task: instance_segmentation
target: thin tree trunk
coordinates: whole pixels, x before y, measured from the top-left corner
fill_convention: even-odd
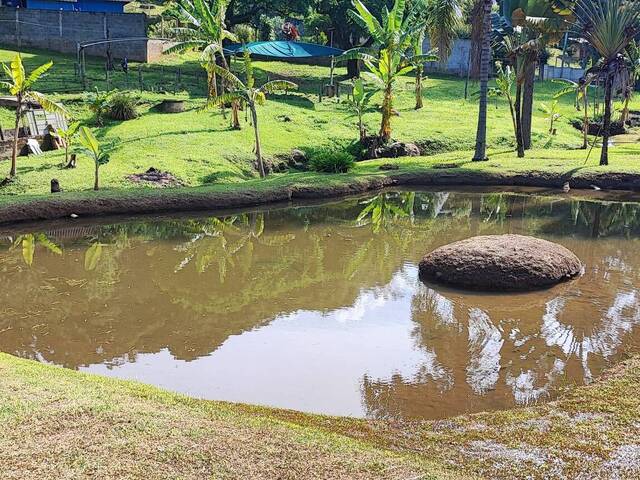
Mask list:
[[[625,127],[629,119],[629,108],[631,96],[631,93],[628,91],[625,96],[626,96],[624,104],[624,106],[621,117],[621,122],[623,127]]]
[[[583,149],[586,150],[589,145],[588,139],[589,131],[589,119],[588,102],[588,98],[587,91],[585,91],[583,97],[584,118],[583,123]]]
[[[22,94],[16,95],[17,103],[15,118],[14,134],[13,143],[11,162],[11,167],[9,177],[15,177],[17,172],[17,165],[19,126],[21,117],[22,107]]]
[[[392,105],[393,100],[392,93],[392,84],[388,83],[385,89],[384,96],[382,112],[382,120],[381,127],[379,135],[385,143],[389,142],[391,138],[391,127]]]
[[[524,149],[527,150],[531,149],[532,139],[532,127],[533,105],[535,82],[535,75],[536,63],[534,59],[526,63],[525,70],[525,76],[522,101],[521,119],[522,127],[522,138]]]
[[[261,149],[261,145],[259,131],[257,113],[254,105],[250,105],[255,136],[255,143],[256,157],[258,165],[261,178],[266,177],[266,174],[263,161]]]
[[[481,65],[483,34],[484,21],[483,23],[484,0],[475,0],[475,1],[471,16],[472,20],[471,43],[471,62],[469,74],[470,78],[479,79],[481,72]]]
[[[359,112],[359,127],[360,143],[364,143],[366,136],[366,134],[364,126],[362,112]]]
[[[608,70],[605,82],[605,105],[603,125],[603,143],[600,162],[601,167],[609,164],[608,159],[608,155],[610,132],[612,109],[612,92],[613,76]]]
[[[493,0],[484,0],[483,19],[483,26],[480,68],[480,90],[479,113],[477,126],[476,145],[473,161],[483,161],[487,160],[487,121],[488,99],[488,89],[489,67],[491,59],[491,45],[490,41],[491,29],[491,12]]]
[[[508,94],[507,99],[509,104],[512,121],[514,130],[514,135],[518,136],[517,135],[518,130],[517,126],[515,108],[513,99],[510,94]]]
[[[419,66],[417,71],[416,78],[416,104],[415,109],[418,110],[423,108],[422,85],[422,66]]]
[[[98,162],[95,162],[95,166],[94,183],[94,190],[97,191],[99,190],[99,166]]]
[[[522,132],[522,85],[518,84],[516,91],[515,109],[516,121],[516,136],[517,152],[518,158],[524,158],[525,154],[524,147]]]

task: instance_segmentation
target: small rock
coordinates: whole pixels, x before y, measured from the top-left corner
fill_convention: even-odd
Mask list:
[[[399,165],[396,164],[386,163],[379,167],[380,170],[386,171],[399,170]]]
[[[76,219],[80,217],[76,214],[73,213],[69,216],[73,219]]]
[[[58,180],[54,178],[54,179],[51,180],[51,193],[59,193],[62,191]]]

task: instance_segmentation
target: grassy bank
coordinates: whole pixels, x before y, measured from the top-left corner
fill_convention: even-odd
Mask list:
[[[89,190],[69,191],[58,194],[0,195],[0,223],[68,217],[73,214],[85,216],[126,213],[150,213],[166,211],[209,210],[246,207],[299,199],[326,198],[359,193],[391,186],[446,186],[465,185],[488,186],[531,186],[549,188],[559,192],[566,181],[574,188],[589,189],[596,187],[604,189],[640,190],[640,168],[632,153],[615,152],[615,166],[600,167],[592,160],[585,163],[586,151],[574,151],[569,158],[549,150],[531,151],[529,159],[515,159],[512,152],[493,151],[490,162],[471,162],[465,152],[455,152],[429,157],[404,158],[393,160],[399,169],[391,171],[379,170],[388,160],[360,162],[350,173],[333,175],[310,172],[293,172],[272,175],[263,180],[254,178],[239,182],[222,182],[204,186],[160,189],[148,188],[107,188],[97,192]]]
[[[632,359],[609,372],[597,384],[577,389],[558,401],[536,407],[429,422],[393,423],[326,417],[247,406],[195,400],[142,385],[78,373],[0,354],[0,470],[3,478],[258,478],[445,479],[472,478],[479,475],[495,478],[634,478],[640,473],[640,424],[640,398],[635,394],[640,384],[640,360]]]
[[[97,130],[97,135],[111,150],[111,162],[102,169],[102,184],[105,189],[115,190],[150,187],[130,181],[127,176],[153,168],[172,172],[186,187],[236,184],[254,180],[257,175],[252,165],[253,131],[245,121],[241,131],[233,131],[220,111],[201,112],[204,101],[204,77],[195,80],[176,92],[163,90],[134,92],[139,98],[140,118],[125,122],[111,122]],[[357,122],[345,104],[333,99],[318,100],[317,92],[328,77],[328,67],[293,65],[276,62],[255,62],[259,83],[269,78],[282,77],[301,83],[301,91],[285,95],[272,95],[260,112],[263,148],[268,157],[278,157],[298,147],[310,153],[322,149],[352,149],[357,135]],[[425,81],[425,109],[414,111],[413,77],[405,77],[398,82],[395,105],[399,115],[393,119],[394,139],[417,142],[428,157],[402,163],[417,168],[443,161],[465,163],[472,157],[477,113],[476,85],[471,85],[469,99],[464,99],[465,81],[454,77],[434,76]],[[489,144],[493,149],[492,159],[496,162],[481,168],[514,169],[571,169],[584,167],[586,152],[575,149],[580,144],[580,133],[569,124],[572,119],[580,117],[569,97],[563,99],[561,105],[562,118],[557,122],[558,134],[553,136],[548,133],[548,121],[538,108],[543,103],[549,104],[560,86],[551,81],[537,84],[533,131],[534,150],[525,161],[514,159],[512,125],[507,104],[502,100],[495,101],[489,111]],[[51,178],[58,178],[64,190],[76,192],[92,188],[92,167],[89,159],[82,157],[76,170],[62,170],[63,153],[58,151],[39,157],[19,158],[18,180],[0,191],[0,197],[48,193]],[[23,52],[24,62],[31,68],[53,57],[55,66],[39,87],[65,103],[78,119],[89,125],[93,125],[93,118],[84,101],[85,96],[73,72],[73,57],[39,51]],[[171,69],[180,68],[184,75],[195,75],[202,70],[192,55],[165,58],[162,66],[144,66],[149,84],[161,84],[163,77],[172,78]],[[631,138],[630,142],[613,147],[611,170],[635,169],[632,158],[640,152],[640,145]],[[161,114],[153,108],[161,99],[178,97],[187,100],[188,111],[178,114]],[[89,66],[90,77],[95,79],[88,88],[106,89],[102,59],[90,59]],[[364,115],[368,132],[376,132],[381,118],[377,106],[381,99],[376,95],[373,107]],[[122,72],[115,72],[112,86],[126,87]],[[13,113],[5,109],[0,118],[6,129]],[[8,61],[15,52],[0,49],[0,61]],[[599,152],[596,148],[586,166],[596,165]],[[357,167],[352,175],[360,175],[371,168],[367,165]],[[0,161],[0,172],[9,165]]]

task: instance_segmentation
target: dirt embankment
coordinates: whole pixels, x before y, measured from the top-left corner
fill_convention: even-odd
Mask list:
[[[290,184],[257,189],[246,186],[239,186],[235,189],[225,190],[201,188],[186,188],[165,190],[93,193],[81,194],[61,194],[7,203],[0,206],[0,223],[7,223],[64,218],[72,215],[89,216],[228,209],[242,208],[299,199],[303,200],[331,198],[368,192],[394,186],[496,186],[537,187],[559,189],[568,181],[573,189],[591,189],[640,191],[640,174],[620,173],[592,173],[575,176],[570,173],[529,172],[519,173],[441,171],[430,170],[417,173],[398,172],[384,176],[360,177],[343,183],[313,184],[305,185],[294,181]]]

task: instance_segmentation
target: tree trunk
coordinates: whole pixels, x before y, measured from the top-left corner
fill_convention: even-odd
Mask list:
[[[608,152],[609,144],[612,109],[612,98],[613,76],[610,72],[611,69],[609,67],[605,82],[605,106],[603,122],[603,143],[600,162],[601,167],[609,164],[608,159]]]
[[[366,136],[366,132],[364,126],[363,120],[363,116],[362,112],[359,112],[359,129],[360,143],[363,144],[365,140]]]
[[[627,91],[625,95],[625,99],[624,106],[621,116],[621,122],[623,127],[625,127],[629,119],[630,102],[631,98],[631,92]],[[628,87],[629,90],[632,87]]]
[[[391,120],[393,104],[392,85],[391,83],[388,83],[385,89],[382,110],[382,120],[381,127],[379,135],[385,143],[389,142],[391,138]]]
[[[94,190],[97,191],[99,190],[99,163],[95,161],[94,185]]]
[[[16,95],[17,103],[15,118],[14,133],[12,153],[11,162],[11,167],[9,177],[15,177],[17,172],[17,166],[19,126],[21,117],[22,107],[22,94]]]
[[[251,110],[253,124],[255,136],[255,143],[256,157],[261,178],[266,177],[266,174],[263,161],[261,149],[261,145],[259,131],[257,113],[254,105],[250,103],[249,107]]]
[[[508,94],[507,99],[509,104],[512,121],[514,131],[514,135],[517,137],[518,132],[518,128],[517,126],[515,108],[513,99],[510,94]]]
[[[483,39],[483,28],[484,24],[483,19],[484,0],[475,0],[474,6],[472,12],[471,50],[471,61],[469,74],[470,78],[479,79],[481,71],[482,43]]]
[[[422,66],[419,66],[417,70],[416,79],[416,104],[415,109],[418,110],[423,108],[422,85]]]
[[[535,82],[535,76],[536,64],[535,60],[526,61],[525,70],[525,76],[522,101],[521,119],[522,125],[522,140],[525,151],[531,149],[532,137],[532,127],[533,105]]]
[[[355,59],[352,59],[347,61],[347,73],[349,78],[358,78],[360,75],[360,65],[359,60]]]
[[[522,133],[522,85],[518,84],[516,91],[515,109],[516,121],[516,138],[517,150],[518,158],[524,158],[525,155],[523,138]]]
[[[489,68],[492,54],[491,49],[491,12],[493,0],[483,0],[483,25],[481,54],[479,114],[477,127],[476,146],[473,161],[483,161],[487,160],[487,121],[488,99],[488,86]]]
[[[589,121],[588,102],[588,98],[587,91],[584,91],[583,100],[584,115],[583,126],[583,145],[582,149],[587,150],[589,145],[588,139],[589,131]]]

